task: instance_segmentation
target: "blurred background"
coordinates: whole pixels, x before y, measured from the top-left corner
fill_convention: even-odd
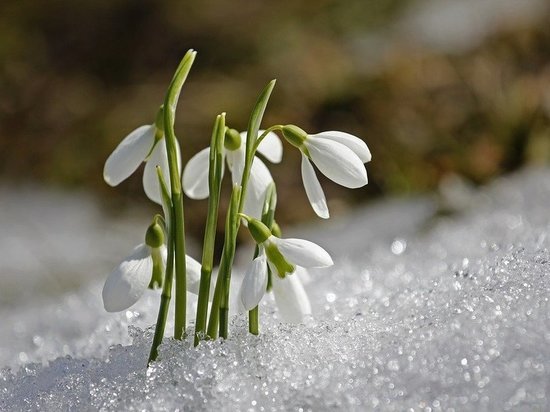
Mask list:
[[[253,1],[52,0],[48,1],[4,1],[0,7],[0,181],[4,185],[2,227],[14,220],[6,211],[6,200],[21,186],[52,190],[78,190],[98,202],[103,213],[114,217],[140,204],[153,210],[141,187],[141,172],[114,189],[102,181],[103,162],[124,136],[138,126],[152,122],[177,63],[189,47],[198,50],[198,56],[180,100],[176,130],[182,144],[184,162],[208,144],[215,115],[225,110],[230,126],[244,131],[257,94],[271,78],[279,79],[264,119],[264,126],[279,123],[295,123],[311,133],[327,130],[343,130],[364,138],[374,155],[367,167],[370,183],[364,188],[348,191],[320,176],[333,217],[343,214],[354,205],[385,195],[433,192],[447,176],[461,176],[474,186],[529,164],[548,164],[550,157],[550,6],[546,0],[308,0],[295,2]],[[299,155],[286,144],[284,162],[271,168],[279,190],[278,220],[284,224],[317,219],[308,204],[299,175]],[[186,201],[189,232],[200,239],[206,211],[206,202]],[[15,200],[10,210],[16,211],[20,202]]]

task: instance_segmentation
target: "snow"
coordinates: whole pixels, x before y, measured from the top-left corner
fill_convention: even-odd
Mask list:
[[[281,324],[270,296],[261,306],[261,336],[248,336],[246,318],[242,315],[233,317],[228,341],[203,342],[196,349],[187,341],[164,340],[159,361],[145,369],[159,297],[152,291],[127,312],[112,315],[103,312],[100,299],[101,279],[53,298],[18,300],[0,307],[3,322],[0,338],[0,410],[228,410],[411,410],[418,411],[549,410],[550,385],[550,212],[550,169],[529,169],[467,194],[468,202],[457,200],[456,204],[469,205],[450,215],[438,215],[435,198],[384,200],[338,220],[286,231],[284,235],[294,235],[317,242],[331,252],[336,263],[333,268],[310,271],[306,288],[312,302],[313,316],[305,325]]]

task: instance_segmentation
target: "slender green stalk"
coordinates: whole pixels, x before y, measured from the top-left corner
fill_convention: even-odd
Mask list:
[[[259,308],[257,305],[256,307],[249,311],[249,332],[254,335],[259,335]]]
[[[259,307],[258,305],[249,311],[249,331],[250,333],[255,335],[259,335]],[[253,259],[257,258],[259,254],[259,247],[257,246],[256,245],[254,254]]]
[[[173,230],[174,225],[170,225],[167,229],[167,243],[168,247],[167,260],[160,305],[151,349],[147,365],[158,358],[158,347],[162,341],[164,334],[167,316],[171,297],[173,278],[174,255]],[[168,190],[161,171],[157,165],[157,174],[159,181],[163,203],[164,211],[170,216],[165,216],[170,222],[173,221],[173,210]]]
[[[228,334],[229,303],[231,272],[236,248],[236,239],[238,227],[239,217],[238,211],[240,200],[241,189],[239,185],[234,185],[230,200],[230,205],[227,216],[225,232],[225,236],[224,253],[222,257],[222,263],[220,266],[220,271],[218,276],[222,279],[222,291],[219,310],[219,336],[227,340]]]
[[[173,214],[170,224],[174,226],[173,233],[173,238],[175,254],[175,276],[176,280],[175,295],[175,314],[174,337],[182,340],[186,324],[186,272],[184,222],[183,199],[181,185],[180,169],[178,163],[178,145],[174,130],[175,112],[181,89],[187,77],[196,55],[195,51],[189,50],[185,55],[179,65],[168,89],[164,104],[164,129],[169,169]]]
[[[239,195],[235,190],[239,188],[236,184],[233,189],[230,202],[230,206],[227,212],[224,244],[213,297],[207,331],[207,336],[211,339],[216,339],[218,336],[218,332],[224,328],[225,338],[227,335],[227,326],[222,326],[228,319],[228,311],[224,311],[224,318],[222,318],[222,303],[227,296],[227,302],[226,306],[228,309],[228,303],[229,289],[225,289],[230,287],[231,266],[233,262],[235,250],[237,227],[239,220],[237,210]],[[235,222],[233,229],[230,222]]]
[[[256,152],[259,146],[266,136],[271,132],[278,131],[282,131],[283,126],[281,125],[274,125],[264,131],[258,138],[253,147],[254,153]]]
[[[210,314],[207,331],[207,336],[211,339],[215,339],[218,337],[219,317],[219,310],[223,292],[223,277],[220,275],[224,269],[220,264],[217,278],[215,287],[214,294],[211,306]],[[225,253],[225,244],[222,253],[222,257]]]
[[[156,360],[158,355],[158,347],[161,343],[164,336],[165,327],[170,303],[173,279],[173,271],[174,251],[173,242],[170,243],[168,249],[166,270],[161,297],[161,301],[157,318],[153,340],[147,365]]]
[[[219,206],[223,166],[223,149],[225,130],[225,113],[217,116],[214,126],[211,140],[209,166],[209,199],[203,248],[201,274],[195,326],[194,346],[198,345],[199,341],[206,331],[206,326],[208,307],[208,301],[210,292],[211,274],[212,273],[216,230]]]
[[[255,144],[263,116],[276,81],[272,80],[267,85],[260,94],[252,111],[247,130],[247,137],[245,157],[245,164],[241,181],[240,194],[237,210],[234,218],[236,221],[234,231],[234,236],[228,242],[227,231],[222,255],[222,260],[213,298],[207,332],[208,336],[213,339],[217,337],[217,331],[226,328],[227,323],[225,319],[220,319],[220,315],[226,316],[229,312],[221,309],[226,296],[229,297],[229,290],[224,290],[225,286],[230,284],[230,280],[224,280],[222,269],[228,273],[230,279],[231,268],[225,269],[223,263],[228,261],[223,257],[229,252],[228,249],[235,245],[237,233],[240,226],[240,220],[237,213],[241,213],[243,209],[250,172],[256,149]],[[230,260],[232,264],[233,256]],[[227,330],[224,331],[227,336]]]
[[[263,116],[268,102],[276,82],[276,79],[270,81],[260,94],[252,112],[249,122],[247,132],[246,150],[245,157],[245,164],[241,181],[241,193],[239,205],[239,214],[243,211],[247,190],[248,182],[250,175],[250,171],[256,150],[255,145]]]
[[[266,194],[262,211],[262,217],[261,221],[271,230],[273,226],[275,209],[276,209],[277,197],[275,184],[273,181],[268,188]],[[257,306],[249,311],[249,331],[251,334],[258,335],[259,333],[259,307]],[[259,254],[259,249],[257,245],[255,249],[254,258],[256,258]]]

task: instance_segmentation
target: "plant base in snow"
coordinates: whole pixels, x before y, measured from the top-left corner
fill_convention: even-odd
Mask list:
[[[216,117],[209,147],[192,157],[182,171],[180,148],[174,129],[175,113],[180,93],[197,53],[190,49],[183,58],[175,73],[153,124],[140,126],[123,139],[104,164],[104,180],[113,187],[131,176],[142,162],[146,163],[143,178],[144,191],[151,200],[162,206],[163,215],[156,215],[146,232],[145,239],[107,278],[103,291],[104,308],[111,312],[125,310],[136,302],[147,288],[162,288],[161,301],[149,361],[155,360],[164,334],[169,305],[174,293],[175,301],[174,338],[182,339],[187,323],[186,302],[187,291],[198,295],[194,340],[195,346],[202,339],[228,338],[231,277],[238,231],[243,221],[257,246],[254,257],[246,271],[239,293],[240,308],[249,312],[249,332],[259,334],[259,303],[266,292],[272,292],[284,318],[299,323],[311,310],[307,295],[296,272],[297,268],[327,267],[333,264],[331,257],[323,248],[307,240],[282,238],[275,216],[277,200],[274,180],[262,158],[276,164],[282,161],[283,146],[279,135],[300,151],[302,158],[301,171],[305,191],[313,209],[319,217],[326,219],[329,215],[326,199],[313,166],[334,182],[349,188],[359,188],[369,183],[364,163],[371,161],[371,154],[364,141],[348,133],[333,131],[311,134],[294,125],[274,125],[264,130],[260,129],[263,116],[275,84],[274,79],[264,88],[252,110],[247,130],[241,133],[228,126],[225,112]],[[208,208],[201,264],[185,253],[183,192],[191,199],[208,199]],[[233,187],[225,225],[225,235],[216,284],[212,286],[212,274],[214,267],[215,230],[217,226],[222,179],[226,164],[231,174]]]

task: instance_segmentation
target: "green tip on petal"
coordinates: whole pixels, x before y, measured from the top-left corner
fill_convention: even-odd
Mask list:
[[[295,272],[295,266],[288,262],[278,248],[274,243],[268,242],[265,248],[265,251],[268,259],[271,263],[276,269],[277,273],[280,278],[284,278],[288,274]]]

